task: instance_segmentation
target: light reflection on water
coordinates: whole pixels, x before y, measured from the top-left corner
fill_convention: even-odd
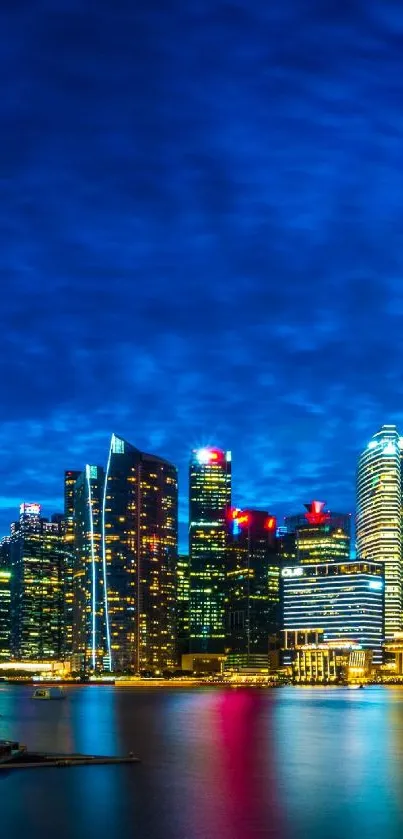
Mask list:
[[[43,839],[56,833],[59,839],[86,839],[105,834],[110,839],[122,839],[123,834],[141,839],[252,839],[263,836],[275,839],[348,839],[362,834],[363,839],[400,839],[403,828],[403,689],[371,688],[359,692],[342,689],[284,689],[276,691],[219,689],[193,690],[133,690],[98,686],[71,688],[65,702],[33,702],[28,688],[0,685],[0,737],[18,738],[33,748],[113,754],[133,752],[143,759],[139,766],[31,770],[0,776],[2,830],[17,839],[29,830],[30,839]]]

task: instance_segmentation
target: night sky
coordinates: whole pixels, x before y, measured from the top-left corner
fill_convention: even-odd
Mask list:
[[[234,503],[266,507],[279,515],[297,511],[313,497],[324,498],[332,509],[354,510],[354,474],[358,452],[382,422],[403,422],[403,3],[342,0],[237,0],[129,0],[1,0],[1,118],[1,427],[0,535],[6,533],[21,500],[42,502],[47,514],[62,507],[62,470],[105,461],[112,430],[138,447],[166,457],[180,466],[181,520],[187,517],[187,463],[191,449],[210,442],[233,451]]]

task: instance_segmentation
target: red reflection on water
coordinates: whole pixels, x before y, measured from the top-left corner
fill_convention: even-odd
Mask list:
[[[227,830],[226,837],[233,839],[246,839],[262,834],[280,839],[283,835],[283,827],[281,813],[276,795],[276,771],[272,759],[272,749],[270,741],[271,722],[270,718],[272,707],[263,701],[261,692],[248,689],[236,689],[222,695],[220,711],[220,729],[221,739],[220,746],[223,758],[222,787],[221,793],[227,800]]]

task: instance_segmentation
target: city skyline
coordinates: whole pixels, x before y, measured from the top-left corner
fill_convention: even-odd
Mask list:
[[[288,517],[296,515],[304,519],[304,508],[307,507],[306,499],[310,497],[326,498],[326,507],[333,514],[338,508],[343,509],[343,514],[351,514],[351,525],[354,530],[356,506],[355,502],[356,492],[355,484],[357,464],[364,445],[364,449],[375,432],[372,428],[372,433],[356,453],[356,459],[352,469],[352,481],[349,494],[352,500],[350,510],[347,506],[346,499],[341,498],[340,504],[333,503],[334,496],[329,500],[330,493],[325,486],[315,493],[314,489],[315,485],[313,481],[307,485],[304,496],[295,497],[288,502],[283,501],[278,504],[268,504],[276,516],[278,525],[283,525]],[[43,503],[40,486],[35,499],[26,492],[19,498],[14,499],[14,504],[10,509],[10,519],[7,507],[0,510],[0,538],[9,535],[10,524],[21,503],[40,503],[43,515],[50,518],[53,513],[63,511],[65,502],[64,493],[64,474],[66,470],[65,464],[59,483],[60,491],[53,501],[48,499]],[[189,516],[188,478],[189,462],[194,451],[218,444],[213,442],[187,452],[185,475],[179,470],[179,551],[186,554],[188,548],[188,528]],[[233,506],[251,507],[246,496],[241,495],[236,479],[233,483]],[[73,467],[73,472],[80,473],[87,463],[97,463],[105,469],[107,465],[104,448],[99,457],[91,460],[84,460],[77,468]],[[268,494],[263,491],[263,496],[256,499],[255,507],[264,507]],[[175,465],[184,460],[183,451],[181,455],[171,460]],[[237,475],[235,451],[235,464],[233,459],[233,474]],[[159,451],[158,456],[165,459],[164,452]],[[351,545],[354,556],[354,538]],[[107,434],[107,443],[112,435]],[[272,489],[275,495],[275,483]],[[291,475],[289,483],[293,483]]]

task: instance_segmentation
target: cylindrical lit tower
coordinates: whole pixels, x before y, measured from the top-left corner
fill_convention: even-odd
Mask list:
[[[231,453],[215,448],[204,448],[193,452],[190,465],[189,484],[189,504],[190,610],[190,652],[195,653],[223,653],[225,645],[225,564],[227,533],[227,517],[231,502]]]
[[[357,473],[357,517],[356,522],[357,536],[356,545],[358,559],[366,559],[383,563],[385,570],[385,637],[389,639],[402,628],[402,442],[395,425],[384,425],[373,437],[359,459]]]

